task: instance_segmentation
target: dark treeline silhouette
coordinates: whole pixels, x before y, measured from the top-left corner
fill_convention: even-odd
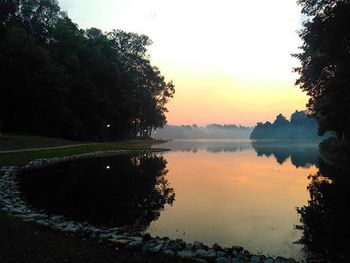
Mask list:
[[[320,135],[322,135],[327,131],[335,131],[339,140],[349,140],[350,136],[350,62],[350,1],[346,0],[299,0],[306,18],[303,29],[300,32],[300,36],[303,41],[301,48],[301,53],[294,55],[301,61],[301,67],[294,69],[301,75],[296,83],[304,91],[310,96],[308,104],[308,113],[318,121]]]
[[[116,30],[104,33],[96,28],[82,30],[61,10],[56,0],[0,0],[0,76],[1,80],[0,97],[0,118],[4,131],[13,131],[76,139],[85,139],[96,140],[137,136],[150,136],[152,129],[162,127],[166,122],[166,102],[174,95],[174,86],[172,82],[166,83],[158,68],[151,65],[147,47],[152,43],[148,36]]]
[[[167,125],[160,129],[157,129],[153,135],[155,138],[166,139],[248,139],[252,130],[252,128],[239,125],[239,126],[233,124],[229,125],[210,124],[204,127],[200,127],[195,124],[191,125],[183,125],[179,126],[173,125]]]
[[[288,158],[291,158],[291,163],[296,167],[308,168],[311,165],[317,165],[319,160],[319,149],[317,143],[310,143],[290,141],[259,141],[252,141],[251,143],[257,154],[257,156],[266,156],[268,157],[273,156],[280,165],[287,161]]]
[[[111,227],[118,226],[130,226],[138,230],[145,230],[153,220],[157,219],[165,205],[172,205],[175,195],[166,178],[167,171],[166,166],[166,160],[161,156],[149,154],[145,155],[131,156],[124,155],[111,157],[70,161],[45,168],[24,172],[19,175],[20,191],[29,204],[37,209],[44,209],[47,213],[62,215],[69,219],[88,222],[94,225]]]
[[[310,200],[306,206],[296,209],[301,217],[301,225],[297,227],[303,231],[303,235],[299,242],[305,246],[309,254],[309,258],[317,262],[328,262],[332,263],[345,262],[349,262],[350,252],[347,241],[350,239],[350,193],[349,189],[350,181],[349,172],[350,168],[349,163],[349,155],[340,163],[337,155],[332,158],[325,160],[321,159],[318,172],[310,176],[311,181],[308,187],[310,194]]]
[[[326,134],[322,137],[318,135],[318,125],[317,121],[313,118],[309,118],[304,111],[295,111],[291,116],[289,121],[281,114],[278,115],[273,123],[268,122],[262,123],[257,123],[257,125],[252,132],[250,138],[255,140],[264,139],[276,139],[299,140],[321,140],[326,138],[330,136],[329,134]]]

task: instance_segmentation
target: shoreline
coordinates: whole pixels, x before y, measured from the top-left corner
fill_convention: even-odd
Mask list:
[[[198,241],[191,243],[187,243],[180,239],[173,240],[167,237],[152,237],[148,234],[133,231],[129,228],[121,227],[109,229],[98,228],[83,222],[68,221],[62,216],[48,216],[45,212],[32,209],[20,196],[20,192],[15,180],[14,176],[21,171],[36,169],[56,164],[62,162],[85,158],[96,158],[124,154],[135,154],[165,152],[169,149],[155,148],[154,149],[128,150],[98,151],[70,156],[41,159],[32,161],[22,166],[9,166],[1,168],[0,183],[0,198],[1,210],[14,217],[53,229],[65,233],[90,239],[97,242],[105,242],[119,250],[125,249],[136,251],[142,254],[155,254],[165,256],[175,256],[185,259],[193,259],[197,262],[210,262],[229,263],[233,262],[237,263],[241,262],[268,263],[287,263],[298,262],[293,259],[278,257],[274,258],[261,255],[254,255],[240,246],[234,246],[227,248],[223,248],[216,244],[210,247]]]

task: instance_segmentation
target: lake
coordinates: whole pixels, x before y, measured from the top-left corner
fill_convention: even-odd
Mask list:
[[[22,195],[33,207],[44,210],[50,214],[61,214],[72,219],[110,227],[129,225],[138,230],[156,236],[167,236],[171,238],[180,238],[189,242],[198,240],[210,245],[216,243],[222,246],[240,245],[251,252],[275,256],[292,257],[296,259],[304,259],[302,246],[294,243],[302,237],[302,231],[294,227],[301,224],[296,208],[307,205],[310,195],[307,187],[310,182],[309,175],[316,173],[318,160],[318,147],[317,143],[228,141],[173,141],[155,146],[171,149],[171,151],[153,154],[123,155],[85,160],[70,161],[37,170],[25,172],[19,176]]]

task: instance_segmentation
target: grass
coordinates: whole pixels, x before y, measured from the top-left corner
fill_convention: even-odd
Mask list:
[[[60,149],[49,149],[26,152],[6,153],[0,153],[0,167],[11,165],[23,165],[33,160],[37,159],[68,156],[96,151],[121,150],[140,149],[150,148],[150,147],[155,144],[163,142],[161,141],[152,140],[138,140],[122,141],[98,143],[83,143],[84,145]],[[21,145],[27,145],[27,148],[19,148],[24,149],[42,147],[49,147],[66,145],[81,144],[81,142],[74,142],[65,140],[34,136],[11,136],[14,141],[21,141]],[[12,148],[8,147],[8,150],[15,150],[19,143]],[[32,138],[34,143],[30,145]],[[0,148],[0,152],[4,149]],[[61,145],[57,144],[61,142]]]
[[[60,146],[69,145],[80,143],[83,143],[64,139],[56,138],[51,138],[40,136],[22,135],[8,134],[7,134],[0,137],[0,151],[23,149],[37,148],[46,147]]]

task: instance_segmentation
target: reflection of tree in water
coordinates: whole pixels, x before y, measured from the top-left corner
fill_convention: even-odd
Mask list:
[[[249,141],[219,141],[221,140],[215,141],[206,140],[200,141],[194,141],[187,140],[183,141],[171,141],[163,145],[163,147],[171,149],[172,151],[189,152],[197,153],[197,152],[205,150],[210,153],[231,152],[239,152],[250,149],[251,145]]]
[[[46,210],[50,214],[61,214],[70,219],[85,221],[93,224],[107,226],[133,226],[140,230],[146,229],[151,222],[159,217],[160,211],[166,204],[171,205],[174,201],[175,195],[166,178],[166,161],[163,157],[152,154],[135,156],[119,156],[71,161],[40,169],[23,173],[19,178],[22,193],[33,207]]]
[[[349,169],[350,169],[349,160],[347,165],[331,164],[320,161],[319,171],[315,174],[310,176],[311,182],[308,187],[311,199],[308,205],[297,209],[301,217],[302,225],[297,227],[303,230],[303,236],[299,242],[305,245],[311,257],[316,258],[320,262],[349,262],[350,258],[350,251],[348,243],[350,239],[350,192],[349,188],[350,184]]]
[[[297,167],[307,167],[318,163],[319,153],[317,144],[306,144],[301,142],[271,141],[252,141],[251,143],[257,154],[257,156],[268,156],[266,157],[274,156],[276,160],[279,164],[282,164],[290,157],[293,165]]]

